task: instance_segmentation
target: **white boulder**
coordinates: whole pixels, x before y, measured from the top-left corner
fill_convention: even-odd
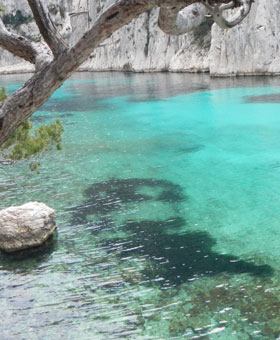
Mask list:
[[[30,202],[20,206],[14,206],[0,211],[0,249],[6,252],[12,252],[42,245],[53,233],[56,228],[55,217],[55,210],[54,210],[43,203],[35,202]]]

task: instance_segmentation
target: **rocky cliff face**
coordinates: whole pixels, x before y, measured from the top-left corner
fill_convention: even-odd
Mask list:
[[[202,24],[192,33],[178,37],[168,36],[159,29],[157,25],[158,8],[142,15],[131,23],[114,34],[105,42],[103,46],[96,50],[82,68],[93,70],[118,70],[149,71],[208,71],[208,56],[211,34],[210,36],[211,24],[207,20]],[[96,0],[90,10],[90,17],[94,20],[103,9],[112,1]]]
[[[280,4],[279,0],[257,0],[253,5],[249,17],[245,19],[242,24],[228,31],[223,31],[213,24],[211,36],[211,47],[209,53],[209,67],[212,75],[229,75],[260,74],[280,74]]]
[[[280,17],[280,2],[276,0],[256,0],[250,15],[241,25],[231,30],[225,31],[220,30],[216,25],[211,26],[211,22],[205,20],[197,29],[190,33],[179,37],[168,36],[159,30],[157,26],[157,9],[142,15],[131,23],[114,34],[98,48],[82,66],[80,70],[128,70],[140,72],[147,71],[202,72],[209,71],[214,75],[267,74],[280,72],[279,53]],[[71,45],[86,31],[104,9],[115,0],[69,0],[69,4],[75,14],[72,18],[72,22],[74,30],[70,40]],[[28,9],[27,0],[4,0],[6,21],[10,15],[10,27],[34,38],[38,37],[34,23],[30,19],[30,13]],[[30,70],[31,65],[11,56],[6,52],[1,52],[0,59],[0,72],[4,70]],[[48,0],[43,3],[51,4],[53,0]]]

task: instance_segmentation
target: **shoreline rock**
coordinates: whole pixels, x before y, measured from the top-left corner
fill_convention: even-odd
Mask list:
[[[30,202],[23,205],[10,207],[0,211],[0,250],[10,253],[30,248],[37,247],[45,243],[49,237],[53,234],[56,228],[55,217],[55,210],[40,202]]]

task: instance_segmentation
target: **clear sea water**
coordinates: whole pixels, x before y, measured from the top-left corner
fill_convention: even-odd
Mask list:
[[[0,254],[0,340],[110,340],[127,339],[138,340],[157,339],[265,340],[280,339],[280,98],[280,78],[210,79],[207,75],[167,74],[77,73],[57,91],[52,97],[32,118],[34,124],[48,123],[59,117],[65,126],[63,150],[43,155],[39,174],[30,173],[26,163],[19,163],[11,167],[0,166],[0,209],[34,200],[41,201],[56,209],[58,230],[54,238],[42,251],[17,257]],[[12,92],[26,79],[26,75],[0,76],[0,84]]]

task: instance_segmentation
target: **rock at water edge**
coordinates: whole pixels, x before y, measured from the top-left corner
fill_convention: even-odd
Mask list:
[[[55,217],[55,210],[40,202],[30,202],[20,206],[14,206],[0,211],[0,249],[6,252],[12,252],[30,248],[40,246],[52,235],[56,228]]]

